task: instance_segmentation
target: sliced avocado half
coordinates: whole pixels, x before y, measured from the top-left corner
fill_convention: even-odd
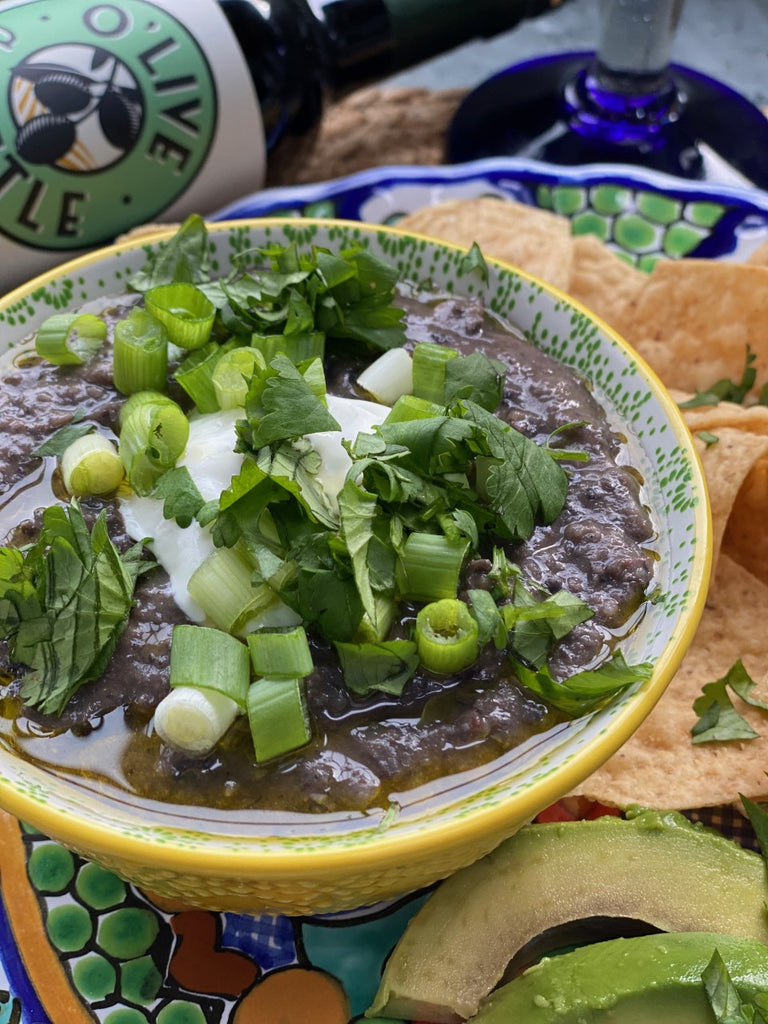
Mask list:
[[[443,882],[414,917],[390,957],[369,1015],[457,1024],[475,1014],[481,1001],[502,979],[511,960],[539,937],[580,921],[597,918],[622,919],[635,925],[638,921],[662,932],[715,932],[750,938],[768,944],[768,881],[763,858],[713,831],[693,824],[676,812],[635,811],[626,819],[610,816],[591,820],[526,826],[487,856]],[[563,944],[555,940],[545,953]]]
[[[707,1024],[715,1020],[702,976],[717,949],[740,996],[745,1001],[768,992],[768,946],[753,940],[706,932],[687,932],[616,939],[584,946],[562,955],[544,959],[520,976],[491,994],[471,1024],[509,1024],[514,1020],[531,1024],[650,1024]]]

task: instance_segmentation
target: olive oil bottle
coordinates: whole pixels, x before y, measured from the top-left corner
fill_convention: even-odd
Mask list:
[[[196,0],[7,0],[0,5],[0,293],[77,253],[111,241],[120,233],[145,221],[176,220],[193,211],[207,213],[266,184],[271,170],[301,159],[319,123],[326,100],[481,35],[493,35],[550,7],[556,0]]]

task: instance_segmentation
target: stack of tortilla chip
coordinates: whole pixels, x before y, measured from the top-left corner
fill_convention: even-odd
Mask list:
[[[754,355],[755,387],[742,406],[727,402],[684,409],[684,416],[700,453],[711,500],[714,532],[714,569],[706,606],[695,639],[674,679],[652,713],[624,746],[578,788],[578,794],[619,808],[632,803],[675,809],[711,807],[738,802],[740,795],[768,801],[768,712],[733,697],[734,706],[759,735],[754,739],[692,744],[691,729],[699,719],[692,706],[705,684],[723,677],[739,658],[757,684],[751,695],[768,702],[768,407],[756,404],[760,387],[768,382],[768,243],[754,252],[745,264],[695,259],[659,261],[650,274],[637,270],[594,236],[571,236],[569,220],[550,212],[499,199],[486,197],[449,202],[408,215],[397,226],[468,246],[476,241],[486,255],[512,263],[568,292],[613,327],[640,353],[679,402],[706,390],[721,378],[741,381],[748,347]]]

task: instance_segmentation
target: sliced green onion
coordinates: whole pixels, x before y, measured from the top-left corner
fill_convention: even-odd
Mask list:
[[[404,348],[393,348],[386,351],[366,368],[357,378],[358,385],[383,404],[391,406],[400,398],[413,393],[413,359]]]
[[[157,320],[163,324],[172,343],[187,350],[199,349],[209,341],[216,312],[216,307],[201,290],[187,282],[176,282],[151,288],[145,295],[146,310]]]
[[[404,395],[396,400],[392,408],[385,419],[385,423],[395,423],[423,419],[427,419],[443,415],[443,407],[426,399],[420,398],[414,395]]]
[[[278,601],[276,594],[267,584],[253,585],[252,580],[254,565],[239,548],[222,547],[214,550],[193,573],[188,583],[188,593],[218,628],[229,633],[240,633],[250,620],[256,618],[258,614]]]
[[[321,332],[308,332],[293,334],[275,334],[265,335],[257,333],[252,334],[251,346],[262,354],[268,365],[277,354],[285,354],[292,362],[297,363],[316,358],[323,359],[325,352],[325,334]]]
[[[459,576],[469,543],[465,538],[452,539],[444,535],[414,532],[409,535],[400,553],[396,569],[396,586],[401,598],[425,602],[446,598],[456,598]]]
[[[82,365],[99,349],[107,337],[107,324],[94,314],[60,313],[48,317],[39,328],[36,336],[35,343],[37,353],[51,363],[57,365]]]
[[[119,450],[130,485],[138,495],[150,494],[161,475],[174,465],[185,449],[189,434],[189,422],[180,407],[166,396],[155,392],[137,392],[125,404],[120,414],[121,426]]]
[[[220,407],[213,381],[213,377],[218,364],[225,354],[232,349],[231,343],[222,346],[214,342],[210,342],[187,356],[175,371],[174,378],[191,398],[200,412],[209,413],[218,411]]]
[[[264,359],[256,349],[247,346],[234,348],[222,354],[215,363],[212,374],[211,381],[219,409],[244,408],[250,379],[257,368],[263,370],[266,366]]]
[[[211,751],[233,723],[239,712],[238,704],[230,698],[213,690],[206,690],[189,686],[180,686],[173,689],[156,707],[153,722],[155,730],[163,742],[175,748],[194,755],[204,755]]]
[[[248,648],[240,640],[220,630],[198,625],[182,624],[173,628],[170,657],[170,687],[196,687],[214,691],[234,701],[241,709],[245,710],[247,693],[250,683],[250,672]]]
[[[166,385],[168,361],[168,338],[164,327],[143,309],[136,307],[126,317],[114,326],[113,381],[118,391],[127,395],[146,390],[163,391]]]
[[[478,624],[463,601],[456,599],[444,599],[426,605],[416,616],[415,638],[421,663],[430,671],[444,674],[458,672],[470,665],[478,655]]]
[[[266,762],[305,745],[312,738],[306,706],[302,679],[264,678],[253,682],[248,692],[247,709],[257,763]]]
[[[314,665],[305,630],[302,625],[288,631],[262,630],[249,634],[246,638],[252,666],[256,675],[266,677],[279,678],[286,677],[300,678],[312,673]]]
[[[111,440],[100,434],[91,432],[76,439],[63,452],[60,465],[64,486],[68,493],[75,496],[105,495],[113,491],[118,487],[124,476],[124,466],[116,447]]]
[[[419,342],[414,346],[413,357],[413,394],[441,405],[445,405],[445,363],[451,359],[456,358],[458,354],[456,350],[443,345],[430,342]]]

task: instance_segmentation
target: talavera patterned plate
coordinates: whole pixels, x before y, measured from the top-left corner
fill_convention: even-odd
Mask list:
[[[450,199],[494,195],[553,210],[569,218],[574,234],[592,233],[646,271],[659,258],[697,257],[742,260],[768,236],[768,194],[758,190],[688,181],[637,167],[605,165],[562,167],[522,158],[494,158],[452,166],[416,167],[378,167],[325,183],[267,190],[247,196],[214,213],[214,219],[282,215],[354,219],[392,225],[407,213]]]
[[[151,807],[138,819],[127,807],[84,790],[51,792],[50,780],[0,766],[3,803],[28,824],[1,815],[0,1022],[106,1021],[110,1024],[203,1024],[316,1020],[336,1024],[360,1017],[374,993],[383,961],[433,879],[474,858],[568,790],[612,752],[649,710],[682,656],[701,611],[709,563],[704,485],[673,407],[646,368],[610,332],[561,296],[523,275],[492,266],[489,285],[463,272],[456,249],[352,224],[329,227],[295,215],[269,228],[270,237],[335,244],[355,239],[386,256],[418,280],[463,291],[479,291],[556,355],[589,375],[602,402],[629,429],[630,457],[646,479],[646,493],[660,526],[660,597],[624,651],[629,660],[659,659],[654,679],[597,714],[579,721],[485,769],[457,777],[451,793],[420,792],[403,797],[398,817],[316,821],[313,826],[275,819],[266,826],[221,819],[204,835],[193,821],[163,807]],[[0,332],[11,340],[19,338],[50,312],[120,288],[143,261],[143,242],[98,262],[87,256],[61,274],[47,275],[27,294],[12,296],[0,313]],[[246,224],[226,224],[212,238],[213,254],[225,266],[231,254],[264,237]],[[320,896],[306,873],[310,857],[344,876],[328,902],[327,880]],[[200,878],[200,865],[215,869],[230,860],[229,880]],[[211,899],[221,910],[188,910],[189,900]],[[320,915],[309,911],[325,906],[364,906]],[[276,913],[247,913],[266,898]],[[494,822],[479,845],[477,822]],[[424,839],[432,829],[442,836],[434,849]]]

